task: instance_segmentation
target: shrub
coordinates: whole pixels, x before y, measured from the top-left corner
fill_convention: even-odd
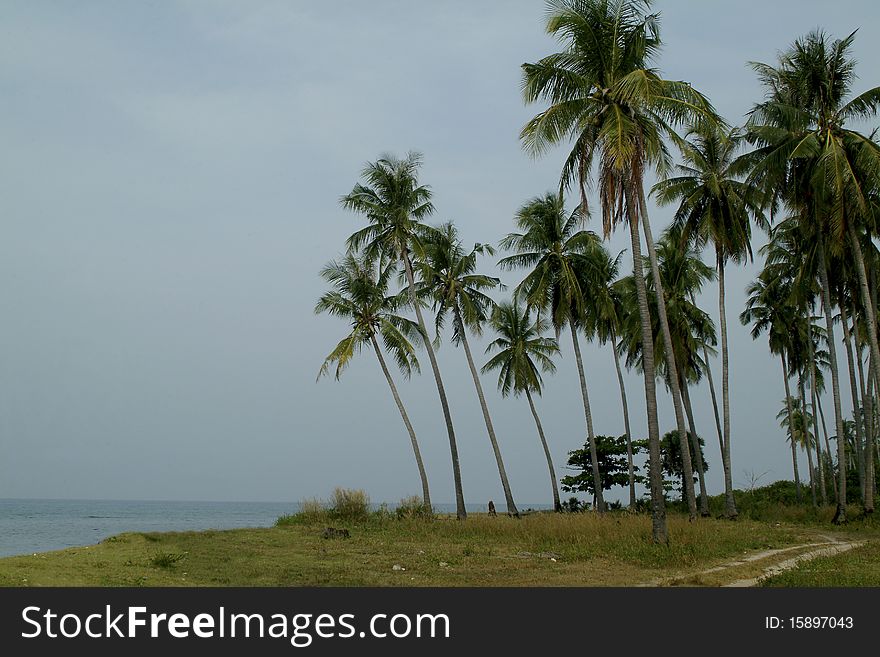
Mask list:
[[[176,563],[184,558],[186,554],[178,553],[157,553],[150,561],[151,565],[155,567],[166,568],[172,568]]]
[[[410,496],[400,500],[396,508],[396,515],[398,519],[414,519],[433,518],[433,509],[424,503],[421,497],[417,496]]]
[[[338,487],[333,490],[331,502],[331,513],[333,517],[342,520],[359,521],[367,519],[369,515],[369,498],[363,490],[349,489]]]

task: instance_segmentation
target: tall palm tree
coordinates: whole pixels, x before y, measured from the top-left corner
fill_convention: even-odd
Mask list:
[[[721,337],[723,440],[722,460],[725,485],[725,512],[730,518],[736,515],[730,454],[731,420],[729,390],[729,357],[725,300],[725,265],[729,260],[738,263],[752,258],[750,214],[764,224],[756,188],[741,180],[742,172],[737,170],[735,156],[743,138],[735,131],[724,132],[718,124],[705,124],[696,128],[688,140],[679,142],[683,163],[675,168],[677,175],[657,182],[652,191],[660,205],[678,203],[675,220],[684,240],[694,240],[700,247],[710,242],[714,245],[719,288],[719,312]]]
[[[386,350],[390,352],[404,375],[408,378],[414,369],[419,371],[419,364],[410,340],[420,333],[417,324],[396,313],[400,306],[399,297],[387,295],[388,284],[395,268],[387,263],[379,264],[370,257],[348,254],[339,261],[332,261],[322,269],[321,276],[335,288],[321,297],[315,308],[315,313],[327,313],[348,320],[352,331],[342,339],[324,361],[317,378],[328,373],[335,363],[335,379],[339,379],[344,369],[365,344],[370,344],[374,350],[410,438],[422,485],[423,503],[430,510],[431,502],[428,481],[416,435],[385,360],[377,338],[381,338]]]
[[[565,213],[563,196],[549,193],[542,197],[535,197],[521,207],[516,216],[517,227],[524,232],[508,234],[500,243],[504,250],[513,250],[516,254],[500,259],[499,266],[505,269],[531,268],[514,293],[529,306],[548,313],[557,335],[567,326],[570,330],[579,378],[594,479],[601,482],[590,401],[577,330],[582,327],[586,301],[582,285],[583,271],[590,268],[588,254],[601,246],[595,233],[580,229],[585,217],[579,208],[570,214]],[[597,490],[596,507],[601,514],[606,510],[602,490]]]
[[[786,436],[794,453],[798,446],[806,450],[809,458],[810,448],[817,443],[814,433],[810,431],[810,427],[814,425],[814,418],[806,408],[802,407],[799,398],[787,397],[783,402],[784,406],[776,415],[780,425],[786,432]],[[800,494],[798,476],[796,467],[797,461],[794,459],[797,494],[797,500],[800,501]]]
[[[845,240],[851,245],[863,303],[866,308],[873,307],[859,233],[869,229],[873,212],[870,195],[880,174],[880,146],[870,137],[848,128],[847,121],[876,117],[880,100],[880,86],[847,101],[855,76],[855,63],[849,54],[855,34],[833,41],[821,31],[814,31],[799,39],[779,57],[778,67],[757,63],[753,65],[767,90],[767,99],[755,107],[748,123],[750,140],[759,146],[754,156],[754,178],[762,183],[768,203],[784,201],[798,217],[801,225],[813,228],[819,254],[818,268],[831,364],[832,387],[837,435],[843,435],[843,421],[827,259],[830,254],[839,253]],[[846,521],[846,477],[839,477],[835,523]],[[866,314],[869,341],[873,358],[880,360],[874,311]],[[845,460],[843,441],[838,446],[838,461]]]
[[[796,310],[791,302],[790,283],[774,273],[773,268],[768,268],[752,283],[746,289],[747,296],[746,308],[740,315],[740,320],[743,325],[752,324],[751,337],[756,340],[764,331],[768,333],[770,352],[780,356],[788,417],[788,426],[795,426],[793,398],[789,387],[790,367],[787,356],[792,346],[791,327],[795,324]],[[797,502],[802,500],[795,442],[791,440],[792,460]]]
[[[494,251],[490,245],[478,244],[468,253],[461,244],[456,227],[450,221],[424,240],[425,252],[423,258],[416,263],[416,270],[419,277],[417,284],[419,297],[428,296],[433,299],[438,337],[448,315],[452,316],[452,338],[454,343],[463,347],[475,387],[501,480],[508,513],[515,516],[519,515],[513,496],[494,428],[467,337],[468,329],[478,336],[496,303],[484,292],[501,286],[500,279],[476,273],[477,257],[482,254],[494,255]]]
[[[678,376],[688,416],[689,431],[676,437],[682,441],[679,452],[691,451],[695,454],[702,453],[696,443],[688,447],[687,440],[698,441],[687,387],[701,380],[705,364],[700,355],[715,345],[716,339],[714,324],[709,316],[693,302],[703,285],[714,277],[714,271],[702,262],[697,251],[683,242],[674,229],[662,237],[657,246],[659,268],[664,288],[677,370],[671,372],[662,361],[656,371],[664,378],[667,388],[671,388],[670,376]],[[627,354],[627,364],[642,367],[644,347],[638,319],[635,283],[630,276],[621,282],[622,305],[625,309],[620,348]],[[655,294],[651,306],[654,352],[663,355],[666,348],[661,331]],[[709,516],[708,497],[701,461],[696,468],[700,485],[700,513]],[[647,280],[646,287],[651,290],[653,281]]]
[[[605,237],[620,223],[629,223],[643,334],[650,335],[650,319],[642,266],[639,224],[643,229],[651,271],[659,298],[658,309],[670,372],[676,369],[645,196],[644,177],[649,167],[664,171],[671,165],[665,139],[678,139],[673,128],[679,124],[717,118],[708,100],[687,83],[662,79],[650,65],[660,49],[659,16],[650,12],[650,0],[549,0],[546,31],[564,43],[564,50],[523,66],[523,90],[526,103],[546,100],[551,105],[528,122],[520,133],[526,148],[536,156],[563,141],[573,142],[573,147],[562,168],[561,188],[575,182],[580,189],[582,210],[587,208],[586,190],[595,166]],[[650,341],[644,355],[652,504],[652,531],[655,542],[668,543],[661,471],[654,364]],[[673,402],[680,435],[685,435],[684,416],[677,376],[672,377]],[[692,517],[696,512],[688,450],[684,451],[688,487],[687,496]]]
[[[626,390],[617,345],[624,310],[622,304],[618,282],[621,254],[613,259],[605,247],[593,251],[590,256],[591,268],[582,279],[589,301],[586,305],[584,321],[587,337],[597,338],[602,345],[610,343],[620,391],[626,440],[629,488],[629,507],[635,509],[636,501],[632,438]]]
[[[417,171],[421,163],[421,155],[411,152],[404,160],[385,154],[375,162],[368,163],[362,172],[363,183],[357,183],[349,194],[342,197],[341,202],[344,208],[366,216],[368,225],[350,236],[347,243],[350,250],[362,249],[372,257],[384,254],[403,265],[411,301],[415,311],[423,344],[428,354],[440,400],[450,445],[456,501],[457,518],[464,520],[467,516],[462,486],[458,450],[448,401],[438,365],[416,293],[412,256],[422,257],[423,251],[423,240],[431,231],[422,221],[434,212],[430,188],[418,183]]]
[[[490,343],[486,352],[499,351],[482,368],[483,373],[499,369],[498,387],[504,397],[512,392],[516,395],[525,393],[535,423],[548,466],[555,510],[561,510],[558,483],[550,450],[531,393],[541,395],[543,384],[541,373],[555,373],[556,367],[551,358],[560,352],[556,339],[541,336],[547,328],[547,323],[539,317],[532,323],[528,308],[521,309],[518,303],[501,302],[493,313],[491,323],[499,337]]]

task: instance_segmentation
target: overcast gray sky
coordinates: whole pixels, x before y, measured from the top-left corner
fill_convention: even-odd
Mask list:
[[[374,501],[394,501],[420,490],[409,442],[374,356],[364,351],[340,382],[314,379],[323,358],[347,329],[340,320],[311,313],[324,286],[317,273],[361,221],[338,206],[365,163],[383,152],[423,152],[422,181],[433,187],[438,221],[455,220],[466,242],[494,242],[513,229],[512,215],[524,201],[555,186],[563,152],[533,161],[520,150],[518,130],[539,108],[522,106],[519,65],[552,52],[557,44],[544,34],[542,2],[285,2],[281,1],[45,2],[3,0],[0,11],[0,497],[245,500],[291,500],[327,495],[335,485],[365,488]],[[700,1],[659,0],[665,46],[659,65],[665,76],[689,81],[708,95],[727,119],[738,124],[761,93],[747,60],[770,61],[795,38],[818,26],[839,37],[861,27],[853,50],[860,62],[856,92],[878,83],[880,8],[871,0]],[[733,478],[738,487],[763,474],[762,483],[791,476],[790,454],[775,419],[783,394],[779,363],[736,321],[754,266],[729,272]],[[469,504],[504,499],[463,354],[446,341],[439,354],[459,441],[465,497]],[[483,379],[516,499],[523,505],[549,502],[547,471],[526,403],[495,394],[495,378]],[[435,502],[453,501],[448,445],[433,381],[424,375],[400,386],[422,446]],[[570,345],[563,335],[563,356],[539,406],[560,475],[568,452],[584,444],[583,417]],[[623,426],[611,352],[589,345],[584,352],[597,432],[620,435]],[[720,461],[707,389],[693,391],[698,429],[706,438],[711,492],[723,490]],[[630,373],[627,383],[636,437],[646,435],[642,382]],[[675,425],[666,393],[660,398],[663,431]],[[713,283],[701,301],[717,318],[717,289]],[[671,210],[653,213],[656,234],[669,221]],[[621,233],[609,245],[615,252],[628,246]],[[512,288],[520,274],[503,273]]]

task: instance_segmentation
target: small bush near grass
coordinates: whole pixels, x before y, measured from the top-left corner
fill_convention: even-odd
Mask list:
[[[417,496],[410,496],[405,498],[401,499],[395,511],[398,519],[426,519],[433,518],[433,511],[431,507],[425,504],[422,498]]]
[[[347,489],[339,487],[334,489],[331,500],[331,511],[334,517],[339,520],[362,521],[367,519],[370,512],[369,508],[370,504],[368,495],[362,490],[356,489]]]

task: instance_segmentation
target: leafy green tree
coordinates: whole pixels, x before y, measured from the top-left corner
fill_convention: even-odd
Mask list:
[[[596,440],[596,445],[601,467],[601,478],[602,490],[609,490],[616,486],[628,486],[630,480],[627,453],[628,449],[626,435],[617,437],[602,435],[597,435]],[[567,492],[584,492],[592,495],[595,501],[597,494],[592,471],[590,446],[585,444],[584,448],[569,452],[568,468],[578,471],[578,474],[565,476],[561,479],[562,489]],[[636,481],[641,484],[644,479],[636,474]]]
[[[368,163],[362,172],[363,183],[357,183],[349,194],[342,197],[341,202],[344,208],[365,216],[369,224],[348,237],[349,250],[363,249],[371,257],[386,256],[403,265],[411,301],[415,311],[423,344],[428,355],[441,404],[450,446],[456,502],[457,517],[465,520],[467,516],[462,486],[457,444],[447,397],[434,351],[416,294],[413,264],[413,255],[419,258],[424,254],[423,239],[434,231],[422,222],[434,212],[430,188],[418,183],[417,172],[421,162],[421,155],[412,152],[404,159],[398,159],[390,155],[385,155],[375,162]]]
[[[396,313],[400,306],[399,297],[387,295],[388,284],[395,268],[388,264],[378,264],[369,257],[348,254],[339,261],[333,261],[322,269],[321,276],[335,288],[321,297],[315,308],[315,313],[327,313],[346,320],[351,324],[351,332],[340,341],[324,361],[318,377],[329,373],[331,367],[335,365],[335,378],[339,379],[344,369],[365,344],[372,345],[410,438],[421,481],[424,506],[430,510],[431,502],[428,481],[416,435],[385,360],[377,338],[381,338],[386,350],[392,354],[398,366],[407,378],[420,367],[411,340],[419,334],[417,324]]]

